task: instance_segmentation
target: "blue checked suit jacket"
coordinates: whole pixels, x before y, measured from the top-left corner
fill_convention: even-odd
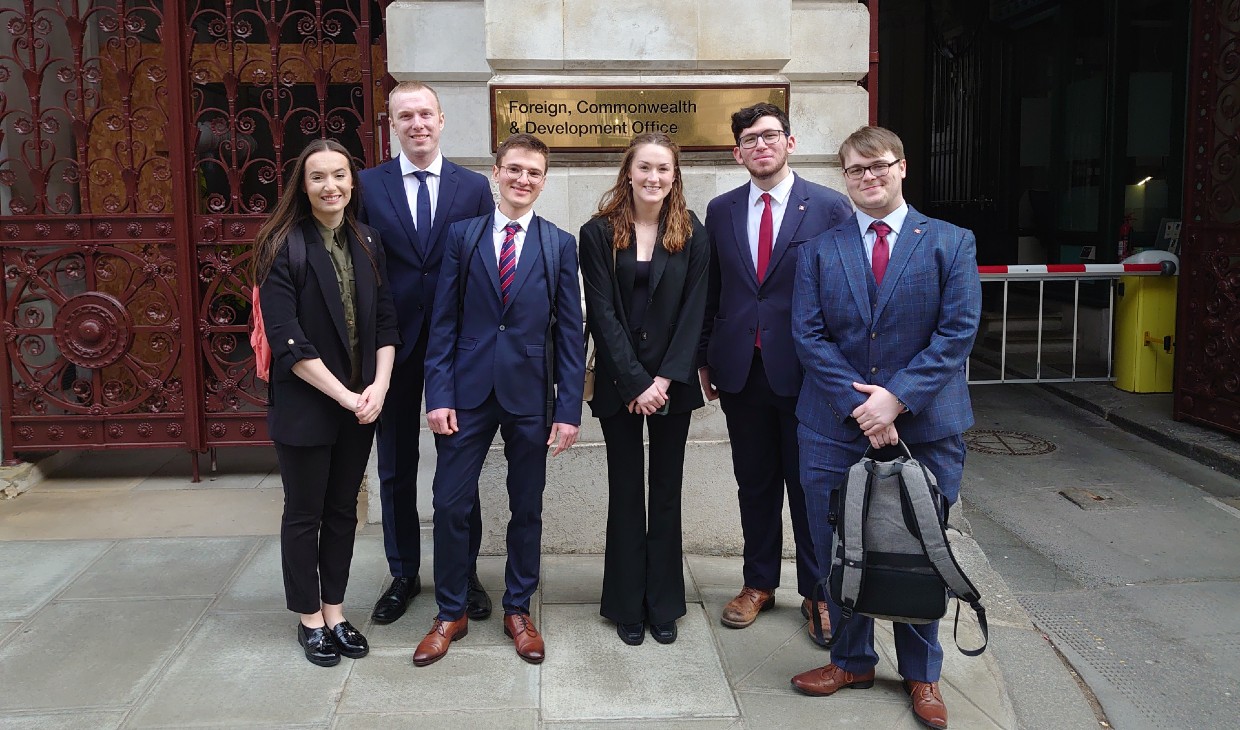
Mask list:
[[[965,432],[974,422],[964,368],[978,329],[982,301],[973,233],[923,214],[910,207],[881,286],[876,286],[855,216],[801,247],[792,307],[792,329],[796,350],[806,373],[796,411],[801,424],[829,438],[849,442],[862,435],[850,413],[867,398],[851,386],[855,382],[883,385],[909,408],[895,422],[900,438],[909,443],[922,443]]]

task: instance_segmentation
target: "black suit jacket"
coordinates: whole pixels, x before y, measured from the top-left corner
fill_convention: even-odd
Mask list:
[[[307,268],[304,286],[297,290],[289,264],[288,244],[281,248],[265,281],[259,286],[262,313],[272,357],[268,418],[269,434],[274,441],[294,446],[314,446],[335,443],[340,427],[356,423],[356,416],[292,372],[293,365],[302,360],[319,358],[334,375],[347,384],[351,368],[344,309],[331,258],[312,220],[305,220],[295,232],[305,239]],[[377,349],[388,345],[399,346],[400,338],[392,297],[387,283],[386,264],[379,236],[373,229],[359,223],[359,229],[378,267],[378,277],[366,252],[350,230],[348,234],[355,278],[357,324],[360,347],[363,389],[375,380]]]
[[[669,412],[687,412],[704,405],[696,370],[696,355],[706,303],[709,242],[704,226],[692,215],[693,233],[683,250],[671,255],[662,244],[664,230],[660,227],[652,257],[649,298],[642,332],[632,333],[626,315],[635,280],[636,244],[616,253],[613,271],[612,241],[614,232],[608,220],[595,217],[585,224],[580,231],[581,266],[585,290],[588,326],[597,348],[595,394],[590,404],[593,415],[600,418],[616,414],[651,385],[656,374],[671,379]]]

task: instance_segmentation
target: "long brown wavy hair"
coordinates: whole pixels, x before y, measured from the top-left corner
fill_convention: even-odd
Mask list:
[[[302,151],[296,160],[280,198],[272,212],[256,234],[252,264],[253,280],[256,286],[264,282],[279,251],[285,244],[292,229],[313,216],[312,208],[304,187],[306,161],[312,154],[327,151],[340,153],[348,160],[352,186],[350,198],[344,210],[344,222],[357,238],[378,278],[378,269],[374,253],[358,228],[357,219],[360,197],[358,169],[355,161],[347,149],[337,141],[329,139],[317,139],[310,142]]]
[[[672,153],[674,162],[674,178],[671,190],[664,200],[660,212],[660,224],[663,230],[662,245],[669,253],[674,254],[682,250],[692,234],[691,218],[685,199],[680,164],[680,149],[669,136],[661,132],[651,132],[637,135],[631,141],[622,159],[616,182],[601,198],[596,216],[605,218],[611,224],[613,231],[613,247],[617,250],[625,250],[630,244],[630,232],[634,224],[634,207],[630,174],[630,170],[637,149],[642,145],[653,144],[669,149]]]

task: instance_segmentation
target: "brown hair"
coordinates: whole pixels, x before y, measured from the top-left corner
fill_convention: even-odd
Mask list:
[[[420,81],[412,80],[406,80],[398,83],[389,91],[387,99],[387,105],[390,110],[394,96],[400,93],[410,93],[423,90],[429,91],[434,98],[436,105],[442,114],[442,106],[438,94],[435,89]]]
[[[642,145],[651,144],[663,147],[672,152],[674,164],[674,178],[672,187],[660,211],[660,223],[663,228],[663,246],[669,253],[674,254],[682,250],[692,234],[692,223],[685,199],[680,164],[680,149],[669,136],[661,132],[651,132],[637,135],[631,141],[622,159],[616,182],[601,198],[596,216],[605,218],[613,228],[613,247],[617,250],[625,250],[630,244],[630,232],[634,223],[632,189],[630,169],[637,150]]]
[[[856,130],[845,139],[838,150],[841,165],[845,165],[844,158],[846,153],[850,150],[864,157],[875,158],[888,151],[892,152],[897,159],[904,159],[905,155],[902,142],[898,135],[890,130],[879,126],[863,126]]]
[[[549,148],[542,140],[532,134],[524,133],[517,133],[506,138],[497,148],[494,165],[499,166],[507,152],[513,149],[525,149],[542,155],[549,165]]]
[[[360,198],[360,190],[357,164],[347,149],[337,141],[329,139],[317,139],[311,141],[302,151],[296,160],[282,194],[274,209],[256,234],[252,264],[253,283],[257,286],[264,282],[279,251],[285,244],[292,229],[313,216],[312,209],[304,187],[304,181],[306,162],[311,155],[327,151],[340,153],[348,160],[352,184],[351,197],[344,210],[344,222],[357,238],[378,278],[378,270],[374,253],[358,228],[356,219]]]
[[[783,109],[775,105],[766,102],[763,102],[744,108],[734,113],[731,117],[731,127],[735,140],[738,146],[742,131],[752,126],[761,118],[767,116],[773,117],[778,121],[786,136],[791,134],[789,117]]]

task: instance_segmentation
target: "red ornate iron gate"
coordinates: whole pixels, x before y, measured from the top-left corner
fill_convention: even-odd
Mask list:
[[[249,311],[248,264],[253,234],[280,193],[292,159],[310,138],[331,136],[346,144],[363,165],[376,160],[375,100],[381,69],[381,4],[370,0],[89,0],[24,0],[19,7],[0,10],[0,25],[10,36],[0,44],[0,257],[3,268],[3,344],[0,365],[4,459],[21,450],[161,446],[201,451],[217,445],[265,443],[265,387],[255,379],[247,334]]]
[[[1190,88],[1186,163],[1184,219],[1182,234],[1174,392],[1174,412],[1176,419],[1186,419],[1240,434],[1240,277],[1240,106],[1236,99],[1240,93],[1240,17],[1235,0],[1195,0],[1189,69]]]

